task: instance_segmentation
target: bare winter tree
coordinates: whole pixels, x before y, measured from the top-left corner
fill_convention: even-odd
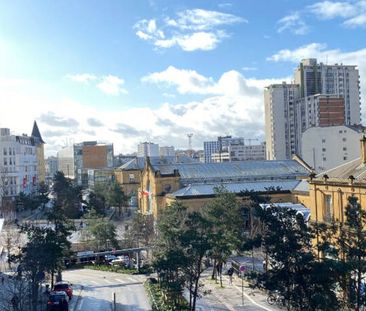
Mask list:
[[[0,310],[7,311],[28,311],[30,303],[30,297],[29,293],[30,293],[29,285],[28,281],[14,274],[15,275],[10,275],[2,276],[0,290]]]

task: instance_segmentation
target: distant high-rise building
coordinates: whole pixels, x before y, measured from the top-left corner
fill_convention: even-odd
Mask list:
[[[175,156],[175,150],[174,146],[164,146],[159,148],[159,153],[161,157],[171,156]]]
[[[205,142],[204,143],[204,162],[207,163],[211,163],[212,161],[212,157],[210,156],[214,153],[218,152],[219,141],[207,141]]]
[[[265,88],[264,92],[265,126],[266,148],[266,159],[290,159],[292,154],[296,152],[295,129],[295,104],[294,106],[295,101],[298,97],[299,91],[298,85],[294,84],[288,84],[284,82],[281,84],[274,84]]]
[[[54,156],[51,156],[46,159],[46,180],[52,180],[54,176],[58,170],[58,158]]]
[[[58,170],[63,172],[67,178],[75,179],[78,185],[87,186],[88,184],[88,169],[96,169],[113,168],[113,162],[114,158],[113,149],[113,144],[98,143],[95,141],[89,141],[87,142],[78,143],[64,148],[58,152]]]
[[[253,144],[250,142],[257,139],[246,139],[242,137],[220,136],[216,141],[204,142],[204,155],[205,163],[216,162],[236,161],[257,160],[265,160],[265,144]],[[246,140],[249,141],[249,145],[245,143]]]
[[[154,143],[148,142],[143,142],[138,145],[137,157],[148,157],[146,156],[153,157],[159,157],[159,145]]]
[[[360,104],[360,89],[359,72],[356,66],[339,64],[330,65],[321,63],[317,63],[317,59],[303,59],[295,71],[295,83],[299,85],[300,89],[300,97],[305,97],[318,94],[331,95],[335,95],[344,99],[344,112],[345,120],[344,124],[349,125],[357,125],[361,123]]]
[[[289,159],[295,154],[301,155],[301,135],[307,129],[315,126],[319,127],[360,124],[360,98],[358,69],[354,66],[317,64],[316,59],[307,59],[302,61],[296,70],[294,83],[273,84],[264,89],[265,118],[266,154],[267,159],[275,160]]]

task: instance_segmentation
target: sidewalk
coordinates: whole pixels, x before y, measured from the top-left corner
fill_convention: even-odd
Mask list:
[[[251,311],[258,310],[273,311],[282,310],[276,306],[270,306],[266,301],[267,297],[266,293],[257,289],[252,290],[246,281],[242,283],[242,279],[235,275],[234,274],[232,286],[229,283],[229,279],[228,275],[223,275],[223,287],[220,287],[220,284],[211,279],[212,269],[211,267],[204,272],[201,279],[204,284],[203,290],[209,290],[210,294],[204,296],[198,300],[198,310],[211,310],[212,306],[222,305],[222,310],[239,311]]]

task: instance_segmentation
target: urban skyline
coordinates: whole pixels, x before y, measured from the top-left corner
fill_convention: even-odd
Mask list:
[[[37,1],[30,3],[16,1],[0,4],[0,90],[2,107],[6,107],[0,115],[0,127],[8,127],[18,135],[31,127],[33,120],[37,120],[44,139],[46,156],[53,155],[68,142],[78,142],[92,140],[102,140],[115,144],[115,153],[135,151],[138,143],[148,141],[184,149],[188,146],[187,133],[194,133],[192,144],[195,149],[202,148],[203,141],[213,140],[218,136],[228,134],[239,137],[254,137],[264,141],[264,113],[263,88],[273,83],[290,82],[296,66],[302,58],[317,58],[319,62],[331,64],[340,63],[357,66],[360,72],[362,110],[364,116],[364,100],[362,93],[365,88],[366,64],[366,50],[361,38],[364,33],[365,21],[361,18],[366,9],[363,1],[334,2],[326,1],[306,1],[265,3],[268,16],[262,17],[264,1],[253,3],[239,1],[226,2],[220,1],[201,2],[191,1],[146,1],[136,4],[113,1],[88,5],[84,2],[73,3],[67,1],[60,4]]]

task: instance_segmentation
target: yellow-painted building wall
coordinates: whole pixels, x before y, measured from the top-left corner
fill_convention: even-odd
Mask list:
[[[45,174],[46,176],[45,167],[44,148],[44,144],[38,144],[36,147],[37,168],[38,180],[38,182],[45,182]]]
[[[154,172],[151,166],[147,165],[143,171],[140,185],[138,201],[139,201],[139,208],[142,213],[147,214],[153,214],[156,219],[159,213],[159,209],[166,206],[166,194],[170,192],[175,192],[180,188],[179,177],[178,175],[161,176],[159,172]]]
[[[333,220],[344,222],[345,207],[347,206],[349,197],[354,196],[358,198],[358,200],[362,207],[366,208],[366,184],[362,184],[354,185],[350,183],[343,182],[337,183],[315,181],[310,183],[310,195],[311,201],[310,205],[311,213],[311,220],[320,222]]]
[[[137,169],[135,170],[122,170],[118,168],[114,172],[116,180],[121,186],[123,190],[128,196],[133,195],[137,195],[139,190],[141,179],[141,171]]]

